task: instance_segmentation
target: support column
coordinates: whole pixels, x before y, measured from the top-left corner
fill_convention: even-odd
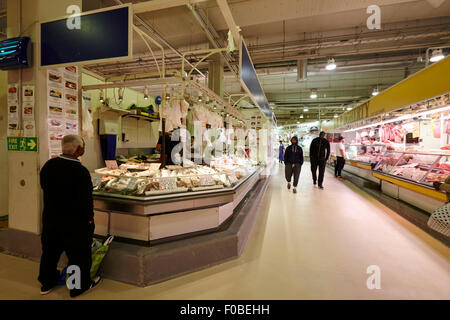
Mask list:
[[[8,71],[8,83],[19,83],[19,95],[23,94],[20,89],[25,85],[35,85],[35,112],[36,134],[38,141],[38,152],[7,152],[8,164],[8,184],[9,188],[8,201],[9,227],[15,229],[37,234],[41,234],[41,215],[43,203],[39,179],[39,173],[42,166],[48,159],[47,109],[46,88],[46,70],[39,68],[39,49],[39,21],[42,21],[67,15],[66,10],[69,5],[77,5],[81,8],[81,0],[7,0],[7,32],[8,38],[27,36],[31,38],[33,49],[32,67],[24,69]],[[22,110],[21,106],[17,110]]]

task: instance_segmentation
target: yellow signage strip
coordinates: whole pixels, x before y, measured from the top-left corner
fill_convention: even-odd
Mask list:
[[[387,181],[396,185],[410,190],[419,193],[433,198],[441,201],[446,202],[447,200],[446,194],[443,193],[426,187],[400,180],[381,174],[372,171],[372,175],[377,178],[381,180]]]
[[[367,170],[372,170],[372,167],[369,165],[356,162],[352,161],[350,161],[347,163],[353,166]]]

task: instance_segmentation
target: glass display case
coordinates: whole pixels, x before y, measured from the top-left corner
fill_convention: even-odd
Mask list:
[[[147,200],[147,198],[155,195],[172,194],[227,188],[231,188],[250,175],[256,170],[256,166],[250,166],[247,164],[238,164],[230,161],[226,162],[223,159],[212,163],[211,167],[203,165],[193,165],[188,167],[184,167],[176,165],[170,165],[163,169],[160,169],[160,163],[141,163],[129,162],[121,165],[116,169],[110,169],[106,168],[98,169],[92,175],[94,190],[94,195],[111,196],[116,197]]]
[[[386,151],[386,144],[346,144],[345,147],[346,157],[348,160],[360,162],[367,164],[374,165],[380,161],[381,157]]]
[[[448,151],[431,152],[423,151],[387,151],[382,155],[380,160],[373,170],[382,173],[431,187],[434,181],[444,182],[450,173],[450,152]]]

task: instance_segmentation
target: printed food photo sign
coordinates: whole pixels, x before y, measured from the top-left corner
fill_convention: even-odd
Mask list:
[[[50,157],[58,156],[62,152],[61,147],[61,141],[64,136],[68,134],[79,134],[78,111],[79,107],[78,86],[78,68],[74,66],[60,68],[47,70],[47,87],[48,95],[47,100],[49,147]]]

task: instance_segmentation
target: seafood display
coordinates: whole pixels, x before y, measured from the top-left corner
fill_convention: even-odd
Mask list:
[[[148,196],[161,194],[224,188],[230,188],[244,178],[250,175],[255,170],[253,166],[248,166],[248,162],[237,161],[229,159],[216,159],[213,166],[196,165],[189,167],[175,166],[168,166],[164,169],[160,169],[160,163],[128,162],[121,165],[116,169],[103,168],[95,170],[94,176],[102,176],[101,180],[96,179],[97,183],[94,187],[94,192],[102,194],[106,193],[133,196]]]

